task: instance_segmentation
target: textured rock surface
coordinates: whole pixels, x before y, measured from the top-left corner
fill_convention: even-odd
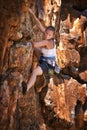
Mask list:
[[[16,0],[10,1],[12,0],[5,1],[1,0],[0,3],[0,130],[24,130],[28,129],[29,130],[86,130],[87,128],[87,83],[87,34],[86,36],[87,28],[87,18],[86,9],[87,4],[86,0],[81,1],[70,0],[72,1],[66,0],[67,1],[55,0],[52,1],[48,0],[36,0],[30,1],[32,0]],[[62,77],[55,75],[51,78],[49,84],[45,84],[45,80],[44,76],[38,77],[34,86],[24,97],[22,91],[22,84],[21,86],[22,81],[27,82],[30,76],[32,71],[36,66],[38,64],[36,54],[32,47],[32,42],[41,40],[43,36],[37,27],[35,22],[31,15],[30,15],[28,11],[28,7],[32,8],[35,14],[45,26],[51,25],[55,26],[56,30],[56,35],[55,35],[57,47],[57,54],[58,62],[61,68]],[[43,91],[39,92],[40,88]]]

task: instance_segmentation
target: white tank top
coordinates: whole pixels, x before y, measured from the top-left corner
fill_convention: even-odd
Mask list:
[[[55,47],[51,49],[42,48],[41,51],[44,57],[56,57],[56,47]]]

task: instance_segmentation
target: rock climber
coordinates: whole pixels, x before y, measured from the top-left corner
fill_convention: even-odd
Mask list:
[[[25,94],[27,90],[27,93],[31,87],[33,87],[33,86],[35,83],[37,76],[41,76],[42,74],[46,74],[50,73],[50,70],[54,70],[51,72],[55,71],[54,72],[58,73],[60,72],[60,68],[59,67],[56,63],[56,48],[54,40],[55,28],[53,26],[49,26],[45,28],[41,23],[37,17],[36,17],[31,9],[29,9],[29,12],[33,17],[36,22],[37,25],[41,31],[44,35],[44,40],[43,40],[39,42],[34,42],[32,43],[33,47],[38,49],[40,50],[42,55],[40,57],[39,61],[39,65],[34,69],[28,82],[27,83],[27,87],[24,86],[26,86],[24,82],[22,82],[23,90],[23,94]]]

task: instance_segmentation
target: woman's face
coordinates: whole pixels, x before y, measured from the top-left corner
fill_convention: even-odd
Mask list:
[[[50,30],[46,30],[45,33],[45,39],[47,40],[53,38],[54,32]]]

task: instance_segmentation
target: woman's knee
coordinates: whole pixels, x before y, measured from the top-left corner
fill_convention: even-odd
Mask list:
[[[40,66],[39,66],[33,70],[33,74],[38,75],[42,75],[43,72]]]

